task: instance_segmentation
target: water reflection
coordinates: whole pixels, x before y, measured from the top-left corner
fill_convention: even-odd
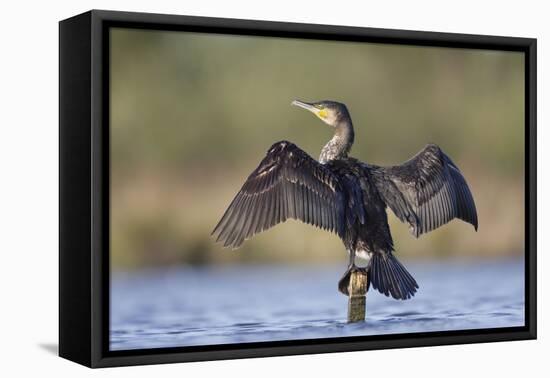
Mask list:
[[[111,294],[111,323],[110,344],[112,350],[300,339],[382,334],[520,326],[524,325],[524,270],[522,261],[500,261],[406,264],[420,285],[420,290],[411,301],[397,301],[370,290],[367,297],[367,319],[365,323],[346,324],[347,298],[338,293],[336,286],[342,272],[341,267],[231,266],[215,268],[175,268],[113,274]]]

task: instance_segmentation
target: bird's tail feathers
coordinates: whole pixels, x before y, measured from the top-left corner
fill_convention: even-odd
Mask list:
[[[392,253],[388,253],[373,253],[368,274],[372,286],[380,292],[387,296],[391,295],[394,299],[400,299],[404,300],[413,297],[419,287],[416,281]]]

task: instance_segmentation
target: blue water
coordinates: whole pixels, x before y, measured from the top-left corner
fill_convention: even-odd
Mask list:
[[[186,267],[113,274],[111,292],[111,321],[110,344],[111,350],[118,350],[299,339],[486,328],[524,326],[524,269],[522,260],[439,263],[405,263],[408,269],[418,281],[420,288],[413,300],[396,301],[370,289],[367,296],[367,319],[365,323],[346,324],[347,298],[337,291],[337,284],[344,267],[234,266],[214,268],[196,268]]]

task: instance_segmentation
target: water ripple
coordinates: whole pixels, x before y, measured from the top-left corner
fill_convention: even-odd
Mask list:
[[[347,299],[333,288],[341,274],[339,268],[314,268],[306,269],[275,267],[233,267],[197,270],[189,268],[153,271],[113,276],[111,298],[111,321],[110,344],[112,350],[301,339],[383,334],[520,326],[524,325],[523,265],[520,260],[487,264],[482,268],[473,264],[409,264],[409,269],[420,283],[421,289],[411,301],[396,301],[374,292],[369,292],[367,299],[367,319],[365,323],[346,324]],[[506,281],[499,279],[499,285],[492,284],[498,277],[507,277]]]

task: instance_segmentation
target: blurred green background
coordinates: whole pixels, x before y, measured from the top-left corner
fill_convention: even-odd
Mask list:
[[[209,234],[250,172],[257,166],[272,143],[286,138],[317,158],[323,145],[332,137],[330,128],[309,113],[289,105],[294,98],[309,101],[328,99],[346,103],[351,113],[357,135],[351,155],[369,163],[387,165],[400,164],[431,142],[438,144],[461,169],[472,190],[478,210],[479,231],[458,220],[416,240],[391,212],[390,221],[397,252],[403,259],[460,257],[479,258],[523,255],[524,231],[524,58],[522,53],[475,50],[189,33],[111,28],[111,262],[114,270],[177,264],[262,263],[345,263],[347,256],[338,237],[292,220],[254,237],[236,251],[224,250]]]

